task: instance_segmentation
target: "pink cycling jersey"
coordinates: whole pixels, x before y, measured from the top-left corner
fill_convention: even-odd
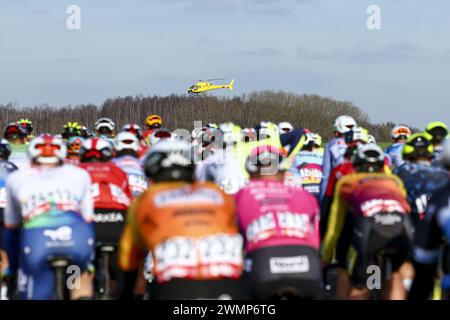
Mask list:
[[[274,179],[267,179],[261,180],[252,179],[245,188],[244,188],[235,195],[237,213],[240,227],[243,232],[246,244],[246,251],[250,252],[257,249],[273,246],[298,245],[311,247],[318,249],[320,244],[319,229],[319,207],[316,198],[304,190],[300,187],[285,185],[282,181],[278,181]]]

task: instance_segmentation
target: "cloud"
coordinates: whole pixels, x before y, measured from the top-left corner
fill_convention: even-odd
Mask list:
[[[302,59],[317,60],[345,60],[353,62],[370,63],[376,63],[393,62],[426,58],[424,51],[421,47],[405,42],[395,42],[386,45],[380,48],[370,49],[363,47],[355,47],[348,49],[337,49],[335,48],[327,50],[312,50],[304,47],[300,47],[297,52],[298,57]]]

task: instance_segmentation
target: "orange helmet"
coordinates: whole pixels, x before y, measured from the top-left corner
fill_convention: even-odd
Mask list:
[[[145,123],[148,126],[154,128],[158,128],[162,126],[162,118],[158,115],[151,115],[146,118]]]

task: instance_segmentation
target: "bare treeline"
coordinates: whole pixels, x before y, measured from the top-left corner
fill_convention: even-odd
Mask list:
[[[367,115],[350,102],[338,101],[316,95],[302,95],[279,91],[264,91],[247,94],[240,97],[228,98],[209,96],[198,96],[192,97],[184,95],[156,96],[130,96],[107,99],[100,107],[92,104],[72,106],[50,106],[46,105],[30,107],[23,107],[11,105],[0,105],[0,124],[2,128],[8,123],[23,118],[31,119],[37,133],[47,132],[54,133],[60,133],[64,124],[69,121],[76,121],[91,128],[98,117],[109,117],[120,127],[125,124],[132,122],[143,126],[146,116],[153,114],[158,114],[162,116],[165,126],[170,129],[180,128],[193,129],[194,121],[211,122],[218,123],[231,121],[243,127],[252,127],[261,121],[270,121],[274,122],[289,121],[296,127],[307,128],[320,134],[325,138],[330,138],[332,134],[332,124],[337,116],[345,114],[354,117],[359,125],[366,127],[379,141],[388,141],[391,128],[395,125],[394,123],[372,124]]]

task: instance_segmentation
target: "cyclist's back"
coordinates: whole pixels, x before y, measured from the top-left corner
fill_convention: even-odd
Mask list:
[[[232,199],[221,191],[219,187],[209,182],[193,182],[193,167],[190,163],[190,159],[181,157],[177,152],[185,148],[189,149],[188,145],[176,142],[164,141],[154,147],[144,162],[147,175],[153,179],[151,187],[139,197],[130,210],[127,226],[121,241],[120,264],[124,270],[130,271],[138,269],[143,253],[138,247],[149,249],[154,259],[153,275],[154,280],[151,286],[151,296],[155,299],[181,299],[204,298],[215,299],[225,296],[235,299],[244,297],[243,283],[240,279],[242,270],[242,239],[238,232],[234,214]],[[173,164],[169,167],[162,167],[161,161],[167,162],[169,158]],[[136,251],[141,252],[138,257]]]
[[[248,276],[253,298],[259,299],[280,298],[288,294],[299,298],[308,299],[315,298],[319,293],[321,277],[320,269],[318,224],[319,220],[319,208],[316,198],[300,187],[286,185],[283,181],[283,171],[277,171],[276,175],[259,176],[257,172],[251,172],[252,178],[247,186],[236,195],[236,202],[238,219],[242,232],[245,237],[247,266],[246,271]],[[265,156],[265,147],[260,147],[257,156],[260,158]],[[269,147],[274,157],[280,156],[275,147]],[[257,160],[264,164],[268,162],[263,160]]]

